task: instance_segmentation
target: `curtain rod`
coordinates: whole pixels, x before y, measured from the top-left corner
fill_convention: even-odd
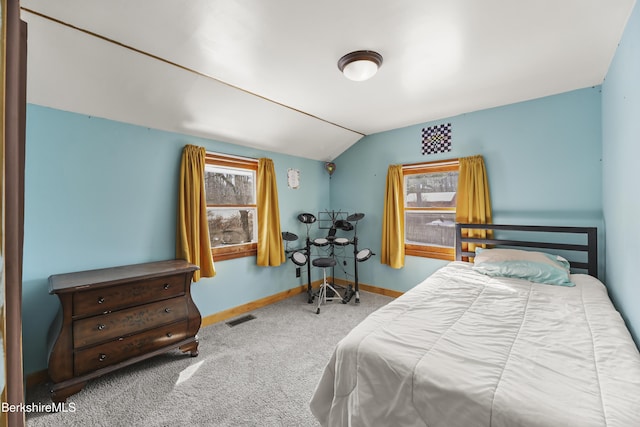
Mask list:
[[[440,165],[443,165],[451,163],[459,162],[459,158],[454,158],[450,159],[442,160],[438,160],[427,162],[405,164],[400,165],[404,168],[420,167],[436,163]]]
[[[253,162],[258,162],[259,160],[255,158],[240,156],[223,153],[218,152],[206,151],[207,154],[222,156],[240,160],[248,161]]]

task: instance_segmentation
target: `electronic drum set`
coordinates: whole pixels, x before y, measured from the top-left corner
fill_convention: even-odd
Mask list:
[[[369,248],[358,250],[357,223],[364,218],[365,213],[355,213],[346,216],[346,219],[336,219],[339,213],[329,213],[331,220],[331,226],[326,237],[310,238],[310,227],[318,220],[312,213],[302,213],[297,216],[298,220],[306,225],[307,233],[304,247],[299,249],[291,250],[286,249],[292,262],[299,267],[307,266],[307,285],[308,303],[312,304],[317,297],[317,306],[316,313],[320,314],[320,304],[333,300],[340,300],[345,305],[355,296],[355,304],[360,302],[358,275],[358,264],[367,260],[374,254]],[[342,268],[348,264],[344,255],[345,251],[338,251],[339,248],[345,249],[348,245],[353,245],[353,256],[354,264],[353,285],[349,284],[342,297],[336,288],[336,284],[327,282],[326,268],[334,268],[339,264],[337,259],[343,257]],[[323,268],[323,281],[318,291],[314,292],[311,285],[311,266]],[[297,234],[283,231],[282,236],[286,243],[298,240]],[[338,230],[349,232],[353,230],[354,234],[351,240],[345,237],[335,237]],[[312,259],[312,248],[317,248],[316,252],[321,254]]]

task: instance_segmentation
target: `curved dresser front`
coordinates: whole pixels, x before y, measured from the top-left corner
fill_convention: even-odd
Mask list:
[[[89,380],[137,362],[177,348],[194,356],[198,355],[198,344],[197,333],[201,324],[201,315],[192,299],[190,289],[192,277],[198,267],[181,259],[54,275],[49,277],[49,292],[59,297],[61,304],[58,314],[49,331],[50,346],[48,368],[48,373],[52,382],[51,397],[54,402],[64,402],[71,395],[80,391]]]

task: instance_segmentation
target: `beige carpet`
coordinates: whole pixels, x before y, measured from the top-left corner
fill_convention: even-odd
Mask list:
[[[371,312],[392,300],[388,297],[362,291],[360,304],[333,302],[323,305],[319,315],[315,314],[315,306],[306,303],[306,294],[296,296],[250,313],[257,318],[232,327],[222,322],[200,330],[200,355],[194,358],[177,351],[157,357],[89,382],[81,392],[68,399],[75,407],[75,412],[27,413],[27,427],[52,426],[252,426],[318,426],[308,407],[312,394],[336,343]],[[51,402],[45,384],[27,391],[27,403],[46,404]]]

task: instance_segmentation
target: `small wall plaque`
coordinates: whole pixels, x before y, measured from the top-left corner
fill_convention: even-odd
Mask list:
[[[298,189],[300,184],[300,170],[296,169],[289,168],[287,172],[287,180],[289,188],[294,189]]]

